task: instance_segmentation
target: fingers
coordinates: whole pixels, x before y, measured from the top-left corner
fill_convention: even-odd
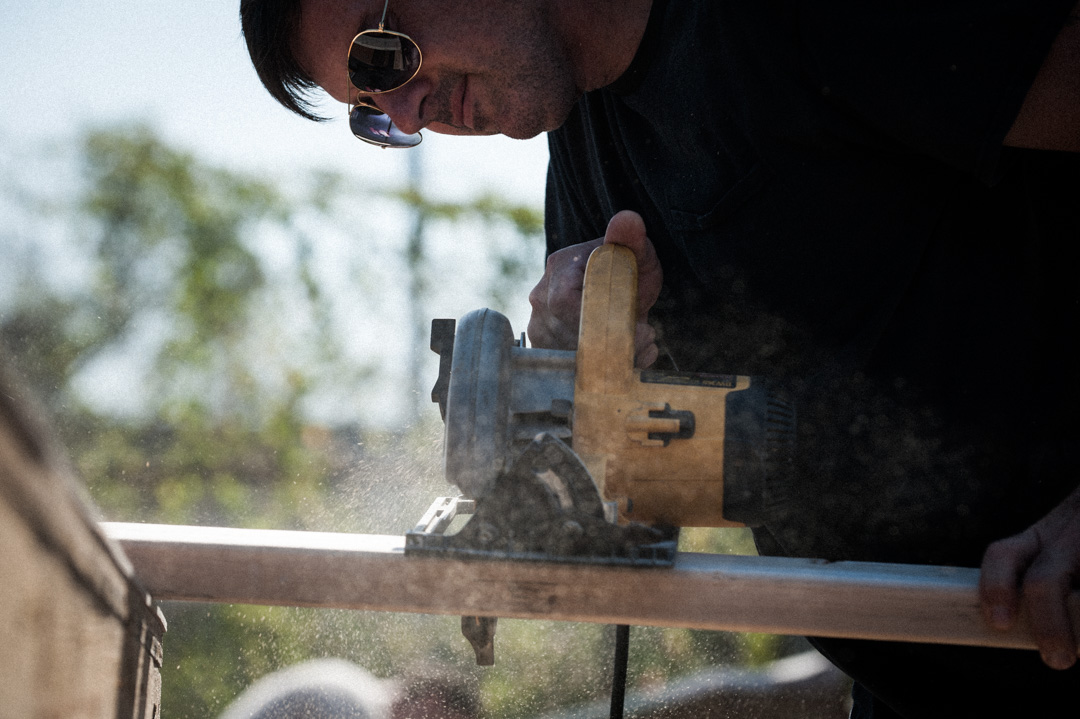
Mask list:
[[[638,213],[628,210],[617,212],[610,220],[605,233],[604,242],[608,244],[617,244],[625,246],[634,251],[635,255],[640,261],[646,253],[645,245],[649,244],[643,219]]]
[[[652,365],[659,356],[655,330],[647,323],[648,312],[657,300],[663,281],[662,269],[653,244],[648,238],[643,220],[635,211],[622,211],[613,216],[608,225],[604,239],[604,244],[619,244],[632,250],[635,256],[638,274],[637,323],[635,337],[635,365],[642,368]]]
[[[631,211],[621,211],[611,218],[605,234],[604,243],[622,245],[632,250],[635,256],[638,272],[638,319],[644,321],[649,310],[657,300],[663,281],[663,272],[655,248],[647,235],[644,222],[638,213]]]
[[[535,348],[575,349],[577,345],[584,274],[588,257],[595,248],[605,243],[620,244],[634,251],[638,269],[638,291],[637,324],[635,338],[635,364],[640,367],[649,367],[659,356],[655,331],[647,322],[648,311],[657,300],[663,280],[662,269],[653,244],[648,238],[640,215],[631,211],[623,211],[615,215],[609,223],[605,237],[559,250],[549,256],[543,277],[530,293],[529,299],[532,311],[528,327],[529,340]]]
[[[1076,632],[1080,627],[1073,628],[1068,608],[1068,599],[1076,573],[1076,556],[1070,557],[1064,546],[1058,551],[1052,550],[1041,553],[1024,575],[1022,592],[1027,608],[1027,616],[1032,634],[1039,648],[1043,661],[1052,668],[1062,670],[1070,668],[1077,660]],[[1073,547],[1079,546],[1073,541]]]
[[[1045,664],[1056,669],[1067,669],[1077,662],[1077,640],[1080,635],[1080,626],[1074,626],[1069,608],[1069,598],[1080,572],[1080,488],[1073,495],[1029,529],[1015,536],[993,543],[987,550],[983,559],[979,590],[985,619],[994,629],[1007,630],[1014,626],[1019,615],[1022,598],[1026,620]]]
[[[647,368],[655,362],[659,355],[659,349],[656,343],[656,331],[649,323],[640,321],[636,324],[635,337],[635,366],[639,368]]]
[[[599,239],[562,249],[551,254],[547,261],[544,275],[530,293],[529,299],[532,310],[527,332],[533,347],[553,349],[575,349],[577,344],[584,271],[590,253],[604,241]]]
[[[1004,631],[1012,628],[1019,613],[1020,603],[1020,588],[1023,575],[1039,551],[1038,537],[1032,528],[1023,533],[994,543],[985,551],[980,576],[979,592],[985,619],[993,628]]]

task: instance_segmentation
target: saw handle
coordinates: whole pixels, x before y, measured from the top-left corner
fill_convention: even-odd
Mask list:
[[[638,278],[636,261],[633,251],[626,247],[614,244],[603,244],[591,253],[585,271],[576,364],[576,387],[580,390],[605,394],[621,392],[631,378],[633,372]]]

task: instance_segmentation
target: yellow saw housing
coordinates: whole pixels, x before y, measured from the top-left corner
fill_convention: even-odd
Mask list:
[[[585,274],[578,347],[575,352],[524,348],[524,338],[515,342],[507,319],[493,310],[478,310],[462,318],[454,335],[454,321],[435,320],[432,345],[443,356],[443,369],[432,397],[442,405],[445,422],[445,474],[470,499],[482,499],[493,491],[497,478],[540,432],[567,442],[584,465],[609,509],[608,516],[618,521],[683,526],[752,526],[762,521],[771,489],[790,470],[795,446],[795,418],[793,406],[761,379],[746,376],[652,371],[634,368],[634,339],[636,320],[637,268],[632,250],[616,245],[602,245],[590,255]]]
[[[633,365],[637,299],[637,270],[632,251],[622,246],[604,244],[590,256],[586,272],[576,361],[572,447],[586,466],[605,500],[616,502],[620,519],[680,526],[741,526],[723,517],[724,497],[723,463],[726,401],[729,392],[747,389],[751,385],[748,377],[671,375],[644,372]]]

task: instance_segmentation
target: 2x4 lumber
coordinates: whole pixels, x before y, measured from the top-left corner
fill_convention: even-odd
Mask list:
[[[993,631],[983,623],[977,596],[978,569],[681,553],[672,568],[643,568],[538,562],[509,562],[404,556],[404,537],[394,536],[138,524],[107,523],[106,533],[120,543],[144,585],[157,599],[556,620],[1005,647],[1035,648],[1023,621],[1012,632]],[[1074,621],[1080,619],[1080,591],[1070,597]]]

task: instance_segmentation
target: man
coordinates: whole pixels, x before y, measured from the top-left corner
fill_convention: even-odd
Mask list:
[[[372,142],[409,145],[422,129],[455,134],[550,135],[547,229],[550,255],[544,276],[532,294],[531,340],[536,346],[573,347],[583,265],[589,250],[604,241],[629,245],[640,262],[638,363],[769,376],[788,384],[798,404],[800,433],[795,477],[768,488],[767,510],[753,531],[763,554],[982,566],[986,620],[999,629],[1016,623],[1021,591],[1044,664],[1032,653],[818,639],[818,648],[857,679],[855,716],[1052,715],[1075,701],[1080,685],[1075,653],[1080,627],[1072,626],[1064,601],[1080,569],[1080,445],[1073,408],[1080,399],[1080,310],[1073,248],[1080,236],[1080,28],[1074,1],[780,2],[538,0],[457,5],[419,0],[374,0],[242,0],[241,13],[253,61],[266,87],[287,107],[312,117],[307,99],[317,87],[352,107],[352,130]],[[391,78],[376,77],[370,56],[384,43],[397,47]]]

